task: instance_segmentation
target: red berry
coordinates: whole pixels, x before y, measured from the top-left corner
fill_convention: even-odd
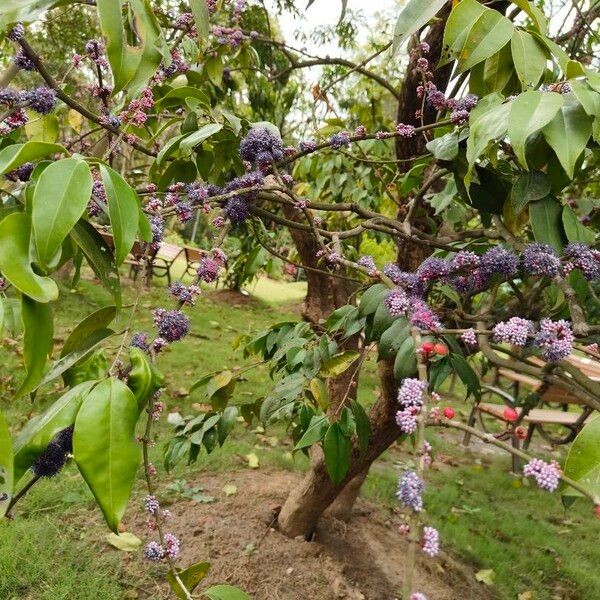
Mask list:
[[[455,412],[452,408],[448,407],[445,407],[443,411],[444,417],[446,417],[448,419],[453,419],[455,416]]]
[[[435,348],[435,344],[431,342],[424,342],[422,345],[422,349],[424,353],[428,354],[433,352]]]
[[[596,505],[594,509],[594,510],[596,517],[600,518],[600,505]]]
[[[516,421],[518,418],[518,414],[516,410],[512,408],[508,407],[504,409],[503,414],[504,417],[507,421],[512,422]]]
[[[439,343],[434,345],[434,349],[433,349],[435,353],[442,356],[446,355],[448,353],[448,349],[446,345]]]
[[[527,430],[524,426],[519,426],[515,428],[515,435],[518,439],[523,440],[527,438]]]

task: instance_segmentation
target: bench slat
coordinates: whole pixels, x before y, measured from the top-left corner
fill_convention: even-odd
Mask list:
[[[528,423],[541,424],[574,425],[580,418],[582,413],[574,412],[566,412],[554,409],[532,409],[527,416],[524,417],[523,422]],[[506,407],[505,405],[486,403],[481,403],[476,407],[481,411],[491,415],[496,418],[508,422],[502,413]],[[517,412],[520,416],[521,408],[516,408]]]

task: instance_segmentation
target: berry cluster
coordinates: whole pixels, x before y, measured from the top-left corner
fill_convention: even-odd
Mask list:
[[[544,490],[552,492],[556,490],[560,481],[561,473],[561,469],[559,464],[553,460],[549,463],[547,463],[540,459],[534,458],[524,466],[523,470],[525,477],[534,477],[539,487]]]
[[[31,469],[36,477],[51,477],[57,475],[62,469],[66,462],[68,454],[72,453],[72,443],[74,426],[70,426],[57,433],[44,450],[38,457],[32,466]]]
[[[263,127],[256,127],[249,130],[248,134],[241,141],[239,150],[241,158],[259,169],[264,169],[268,167],[273,163],[284,158],[284,150],[283,143],[279,135],[267,128]]]
[[[416,512],[420,512],[423,508],[423,503],[422,494],[424,490],[424,484],[415,471],[407,470],[400,477],[396,494],[398,500],[402,503],[404,507],[409,508]]]
[[[436,556],[439,552],[439,534],[438,530],[432,527],[424,526],[422,534],[422,549],[424,553],[428,556],[432,558]]]
[[[516,346],[523,347],[527,345],[535,330],[533,322],[527,319],[519,317],[512,317],[507,321],[498,323],[494,328],[493,332],[494,340],[498,342],[504,342]]]

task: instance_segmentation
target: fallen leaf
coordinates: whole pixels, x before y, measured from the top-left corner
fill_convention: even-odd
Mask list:
[[[531,591],[524,591],[526,592],[519,593],[518,596],[518,600],[534,600],[534,593]]]
[[[137,536],[129,532],[123,532],[118,535],[114,533],[109,533],[106,537],[107,542],[118,549],[127,552],[134,552],[141,546],[142,542]]]
[[[237,492],[237,486],[236,486],[232,484],[226,484],[223,488],[223,490],[227,496],[235,495]]]
[[[254,469],[259,468],[259,464],[260,465],[258,456],[254,453],[249,454],[244,457],[247,459],[249,467]]]
[[[493,586],[496,575],[495,571],[492,569],[484,569],[479,571],[475,574],[475,578],[477,581],[489,586]]]

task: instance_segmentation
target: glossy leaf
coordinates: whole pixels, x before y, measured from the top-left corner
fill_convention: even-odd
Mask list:
[[[51,278],[38,275],[32,269],[30,257],[30,246],[31,218],[25,213],[12,213],[0,221],[0,271],[7,280],[18,290],[39,302],[47,303],[58,298],[58,288],[56,284]]]
[[[101,163],[100,171],[107,198],[108,209],[115,247],[115,261],[118,266],[124,261],[133,246],[138,228],[140,212],[140,203],[135,191],[123,178],[118,172]]]
[[[14,447],[15,455],[15,482],[21,478],[58,432],[72,425],[75,421],[76,416],[84,399],[96,383],[95,381],[87,381],[74,387],[65,393],[40,415],[30,420],[16,438]]]
[[[591,421],[587,423],[579,433],[571,445],[564,466],[564,474],[583,486],[592,493],[600,497],[600,416],[595,416]],[[563,497],[577,497],[583,494],[561,483],[561,489]]]
[[[403,342],[398,350],[394,364],[394,376],[397,382],[400,382],[404,378],[413,376],[417,370],[417,363],[414,343],[412,337],[407,337]]]
[[[431,0],[424,2],[421,0],[410,0],[402,9],[398,17],[395,27],[393,39],[392,54],[396,53],[398,49],[409,37],[420,29],[430,21],[444,5],[447,0]]]
[[[486,9],[476,0],[463,0],[455,5],[449,16],[444,29],[443,43],[439,66],[442,66],[459,57],[465,43],[466,38],[476,22],[484,13]]]
[[[379,305],[390,291],[388,287],[384,284],[378,283],[368,288],[361,297],[359,307],[359,312],[360,316],[365,316],[374,313]]]
[[[42,378],[47,359],[53,349],[53,316],[51,306],[47,303],[39,303],[23,295],[22,300],[21,314],[24,328],[23,354],[26,372],[25,378],[15,395],[15,399],[35,389]]]
[[[534,133],[540,130],[554,118],[563,105],[563,98],[560,94],[535,91],[528,91],[518,96],[512,103],[508,120],[508,132],[514,152],[523,167],[528,169],[525,153],[527,139]]]
[[[511,0],[513,4],[517,6],[530,17],[533,23],[542,35],[545,35],[547,31],[547,20],[543,13],[532,1],[526,0]]]
[[[510,40],[515,30],[510,20],[496,10],[486,9],[473,25],[466,37],[465,41],[458,58],[461,73],[466,71],[501,50]]]
[[[583,225],[580,221],[577,215],[570,206],[564,204],[562,211],[562,221],[566,236],[569,242],[580,242],[592,245],[595,239],[595,234],[593,230]]]
[[[3,148],[0,152],[0,175],[10,171],[28,162],[34,161],[52,154],[66,152],[65,148],[62,145],[37,141],[30,141],[22,144],[14,144]]]
[[[535,87],[540,80],[546,69],[547,58],[546,53],[534,36],[524,31],[518,31],[515,32],[511,40],[511,47],[514,64],[518,77],[524,89],[528,86]]]
[[[210,568],[210,563],[206,562],[198,562],[184,569],[177,569],[178,578],[185,587],[188,592],[192,592],[197,586],[206,576]],[[174,594],[180,599],[185,600],[189,597],[181,587],[173,574],[170,570],[167,574],[167,580]],[[200,0],[203,4],[204,0]]]
[[[543,129],[543,135],[556,154],[563,168],[571,179],[574,175],[575,163],[583,151],[592,133],[592,117],[588,115],[579,103],[570,102],[565,105]]]
[[[467,150],[466,154],[470,169],[471,170],[478,157],[483,153],[490,142],[504,136],[508,130],[509,111],[512,103],[511,102],[499,105],[492,105],[485,111],[481,113],[476,113],[471,120],[471,124],[469,136],[467,142]],[[466,183],[470,179],[466,179]]]
[[[90,314],[77,324],[64,342],[60,356],[63,357],[77,349],[93,334],[97,331],[105,329],[115,319],[117,312],[117,307],[113,305],[109,305],[101,308]]]
[[[93,181],[89,167],[84,161],[72,158],[67,158],[51,164],[43,171],[35,187],[32,206],[32,219],[33,231],[38,257],[42,265],[48,265],[59,250],[64,240],[86,210],[91,194]]]
[[[130,348],[130,360],[132,366],[127,383],[129,387],[133,392],[136,398],[140,412],[145,408],[148,403],[149,398],[155,391],[161,387],[164,382],[164,377],[150,361],[146,353],[135,347]]]
[[[350,441],[343,433],[338,422],[331,424],[325,436],[323,444],[323,449],[327,471],[333,483],[338,484],[343,480],[348,470],[351,450],[351,445]]]
[[[220,131],[223,127],[223,125],[219,123],[209,123],[201,127],[196,131],[187,136],[184,140],[182,140],[179,147],[182,151],[186,152],[191,150],[216,133]]]
[[[465,386],[467,390],[467,397],[471,394],[478,398],[481,394],[481,388],[478,376],[462,355],[453,352],[450,356],[450,363],[452,367],[458,375]]]
[[[126,88],[130,96],[134,96],[144,87],[155,72],[162,60],[170,60],[164,37],[153,11],[149,0],[129,0],[127,14],[136,33],[137,44],[133,46],[128,43],[128,38],[122,20],[124,0],[97,0],[97,4],[102,32],[107,39],[107,46],[106,50],[113,75],[114,83],[113,94]]]
[[[328,427],[329,423],[327,415],[314,415],[311,419],[308,427],[300,439],[295,445],[294,450],[299,450],[310,446],[322,439]]]
[[[405,339],[410,336],[410,331],[407,320],[404,318],[399,318],[381,335],[378,347],[378,360],[394,357]]]
[[[121,381],[115,378],[109,378],[99,383],[86,397],[77,415],[73,439],[74,458],[84,479],[94,495],[111,530],[117,533],[119,524],[124,513],[134,484],[140,459],[141,449],[135,438],[135,429],[138,416],[138,405],[135,397],[129,388]]]
[[[108,291],[112,294],[116,305],[120,308],[121,300],[121,294],[118,269],[117,269],[112,251],[99,233],[88,221],[80,220],[74,227],[71,232],[71,236],[75,242],[82,250],[89,264]]]
[[[19,21],[28,22],[35,20],[42,12],[64,1],[65,0],[3,0],[0,6],[0,30],[4,29],[9,24],[14,23]]]
[[[560,254],[562,254],[563,243],[562,230],[562,205],[554,198],[549,196],[541,200],[529,204],[529,212],[530,220],[535,240],[538,242],[550,245]]]
[[[41,142],[53,144],[57,141],[59,134],[59,121],[57,116],[52,113],[46,115],[40,116],[33,113],[30,117],[30,121],[24,125],[25,133],[29,141]]]
[[[529,172],[520,174],[514,184],[511,193],[511,205],[514,212],[517,216],[525,209],[528,203],[539,200],[550,194],[551,190],[550,182],[544,173],[537,171],[531,171]]]
[[[4,517],[9,503],[8,499],[12,497],[14,482],[14,466],[12,442],[10,432],[1,410],[0,413],[0,496],[6,494],[8,498],[0,503],[0,520]]]

